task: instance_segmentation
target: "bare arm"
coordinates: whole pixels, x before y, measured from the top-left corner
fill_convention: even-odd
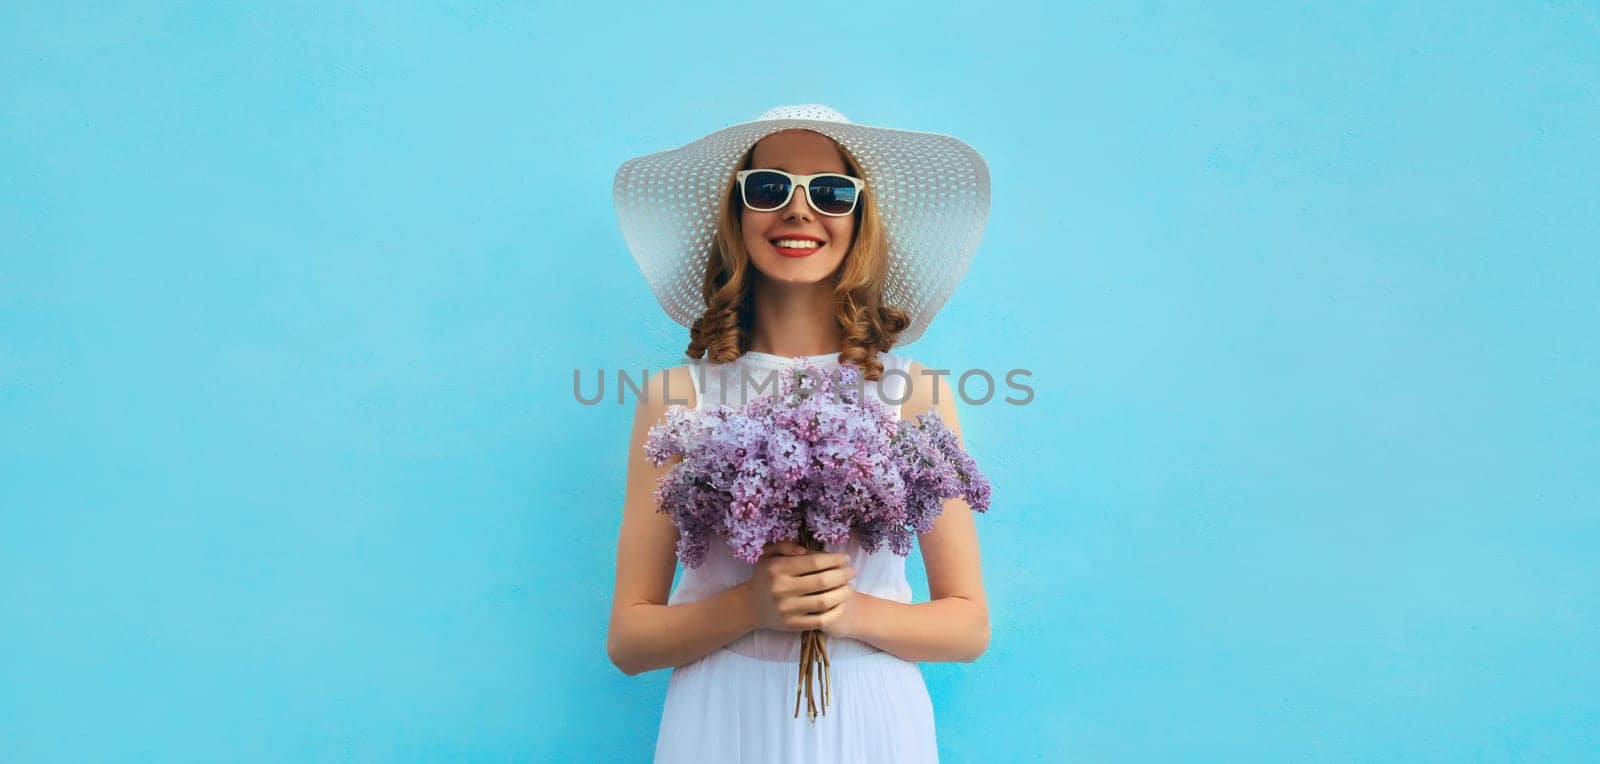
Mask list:
[[[756,629],[760,621],[745,584],[692,603],[667,605],[676,564],[675,549],[679,532],[668,515],[658,512],[653,494],[657,480],[672,464],[656,467],[645,458],[643,446],[650,427],[662,420],[668,408],[665,392],[669,390],[674,400],[688,399],[693,407],[695,394],[687,367],[677,367],[649,378],[649,400],[637,405],[629,447],[627,481],[617,553],[616,580],[607,640],[607,655],[620,670],[629,675],[690,663]]]
[[[929,584],[930,602],[908,604],[860,593],[849,599],[850,614],[843,619],[842,634],[874,645],[905,660],[929,662],[974,661],[986,651],[990,636],[987,604],[982,582],[978,539],[971,508],[963,499],[948,499],[932,529],[919,537]],[[919,364],[911,364],[912,389],[910,398],[902,405],[902,419],[912,419],[928,409],[936,410],[961,441],[954,391],[942,377],[923,375]]]

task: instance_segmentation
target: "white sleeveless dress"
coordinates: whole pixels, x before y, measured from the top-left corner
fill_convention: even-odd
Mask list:
[[[655,764],[825,764],[938,762],[932,704],[919,665],[855,639],[828,638],[831,682],[827,712],[809,720],[804,698],[795,718],[801,633],[758,629],[698,660],[672,669],[662,713],[654,757]],[[740,406],[746,399],[777,389],[740,383],[745,375],[759,383],[803,359],[829,370],[838,366],[837,353],[790,358],[752,351],[727,364],[709,364],[697,358],[689,362],[698,406],[719,403]],[[827,551],[847,551],[857,572],[856,591],[909,604],[913,595],[905,577],[905,560],[886,546],[869,555],[853,535],[846,545],[828,545]],[[667,604],[693,602],[748,580],[754,568],[735,557],[727,543],[717,542],[699,568],[685,568]],[[890,368],[908,372],[909,358],[879,353],[886,372],[881,380],[865,382],[866,395],[876,395],[899,414],[898,401],[906,396],[907,375],[889,374]]]

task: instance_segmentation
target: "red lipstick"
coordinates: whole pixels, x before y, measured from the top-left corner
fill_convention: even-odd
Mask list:
[[[819,237],[802,234],[785,234],[768,240],[780,255],[797,258],[810,256],[820,250],[825,244]],[[787,247],[779,246],[777,242],[783,240],[813,241],[818,243],[816,247]]]

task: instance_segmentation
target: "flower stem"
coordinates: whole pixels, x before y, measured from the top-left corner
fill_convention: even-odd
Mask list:
[[[819,710],[813,682],[814,676],[819,680],[821,696],[820,713],[824,716],[831,696],[830,685],[831,665],[827,654],[826,633],[820,630],[812,629],[804,632],[801,637],[800,672],[800,683],[803,687],[797,686],[795,718],[799,713],[799,700],[802,688],[806,699],[809,719],[814,722]],[[802,523],[799,543],[810,551],[821,551],[825,548],[823,543],[812,534],[809,527]]]

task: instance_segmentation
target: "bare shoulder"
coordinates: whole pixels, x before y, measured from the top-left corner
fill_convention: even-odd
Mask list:
[[[644,385],[644,395],[638,399],[637,410],[641,417],[654,421],[663,415],[671,406],[680,405],[695,408],[697,401],[696,389],[692,375],[694,371],[686,364],[655,371],[650,374]]]
[[[909,394],[901,409],[901,416],[905,419],[912,419],[924,412],[936,409],[948,422],[954,418],[954,396],[953,389],[947,379],[949,370],[936,366],[925,366],[917,361],[907,359],[906,370],[909,377]]]

